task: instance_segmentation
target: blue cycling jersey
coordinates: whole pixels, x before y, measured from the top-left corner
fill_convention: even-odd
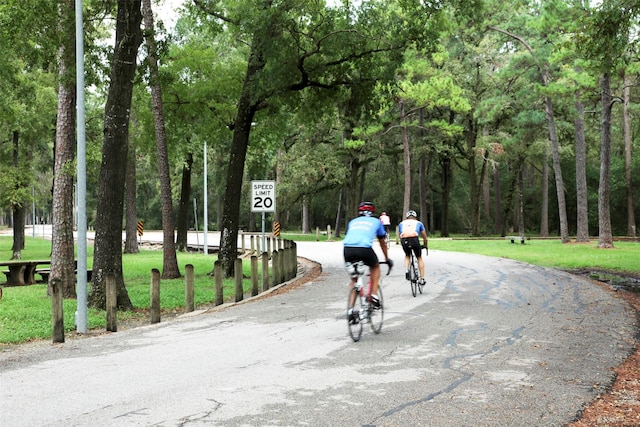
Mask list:
[[[346,247],[362,247],[371,248],[375,238],[385,237],[386,231],[383,225],[379,219],[374,217],[361,216],[353,219],[349,222],[343,244]]]

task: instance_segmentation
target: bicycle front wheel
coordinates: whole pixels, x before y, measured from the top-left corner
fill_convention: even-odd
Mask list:
[[[373,332],[377,334],[381,332],[383,322],[384,314],[384,305],[382,289],[379,285],[378,290],[378,296],[380,304],[379,308],[374,308],[372,302],[370,305],[371,308],[370,313],[370,322]]]
[[[364,314],[364,308],[362,305],[362,300],[357,289],[354,286],[349,293],[347,309],[347,320],[349,333],[354,342],[357,342],[361,338],[363,326],[360,317],[363,312]]]
[[[418,283],[419,279],[419,274],[417,264],[417,260],[416,262],[415,256],[412,255],[411,259],[410,270],[410,281],[412,294],[415,298],[417,294]]]

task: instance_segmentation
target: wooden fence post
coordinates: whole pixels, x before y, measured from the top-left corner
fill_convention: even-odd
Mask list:
[[[187,264],[185,267],[185,312],[192,312],[195,310],[194,297],[194,266],[191,264]]]
[[[117,292],[116,277],[114,273],[107,273],[105,277],[106,301],[106,313],[107,317],[106,322],[106,330],[112,332],[117,332]]]
[[[279,267],[279,276],[280,278],[279,283],[284,283],[286,280],[286,269],[285,265],[286,257],[286,251],[281,249],[279,252],[279,261],[278,259]]]
[[[327,225],[327,241],[330,241],[331,239],[331,226],[329,225]]]
[[[151,324],[159,323],[160,321],[160,271],[155,268],[151,270],[150,302]]]
[[[268,255],[265,251],[262,254],[262,290],[263,292],[268,290],[269,288],[269,267],[268,263],[269,263]]]
[[[242,263],[242,259],[236,258],[234,261],[235,285],[235,301],[238,302],[243,300],[243,278]]]
[[[224,300],[223,289],[223,280],[222,261],[218,260],[214,262],[214,269],[215,291],[215,305],[219,305],[223,304]]]
[[[278,251],[274,251],[272,254],[271,258],[272,270],[272,286],[275,286],[279,284],[280,276],[280,268],[279,259],[280,255]]]
[[[251,274],[252,292],[252,296],[255,296],[259,294],[258,281],[258,261],[257,256],[253,255],[251,257]]]
[[[297,245],[295,241],[291,241],[291,245],[292,253],[291,255],[293,263],[292,268],[292,278],[297,276]]]
[[[319,241],[320,239],[320,232],[319,227],[316,227],[316,241]]]
[[[52,342],[57,343],[62,343],[65,341],[64,330],[63,302],[62,289],[62,280],[59,278],[54,278],[51,282],[51,297],[52,319]]]

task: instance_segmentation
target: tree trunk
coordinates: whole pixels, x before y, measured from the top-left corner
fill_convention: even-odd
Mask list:
[[[419,160],[418,184],[419,194],[419,216],[427,229],[430,230],[428,219],[431,217],[428,214],[426,199],[427,201],[427,189],[426,184],[427,180],[426,161],[425,156],[421,156]],[[418,134],[420,143],[427,143],[424,140],[424,110],[422,107],[419,111],[419,129]]]
[[[399,107],[402,134],[403,152],[404,180],[403,213],[408,211],[410,209],[411,201],[411,165],[410,150],[407,129],[405,123],[406,118],[404,108],[404,102],[400,99]]]
[[[59,80],[54,169],[53,191],[52,198],[52,243],[51,270],[50,279],[57,278],[62,281],[62,298],[76,298],[76,285],[74,254],[73,216],[75,141],[75,112],[76,96],[74,62],[75,54],[74,46],[75,36],[74,31],[63,31],[73,28],[74,18],[74,0],[66,0],[59,8],[60,23],[62,34],[66,34],[62,44],[59,49]]]
[[[188,153],[183,166],[182,173],[181,192],[177,220],[177,251],[186,251],[188,243],[187,239],[188,235],[189,203],[190,198],[193,158],[192,153]]]
[[[150,70],[150,81],[156,138],[157,158],[161,195],[163,239],[163,262],[162,279],[173,279],[181,276],[178,266],[175,243],[175,228],[173,214],[173,205],[170,176],[165,124],[162,99],[162,91],[160,85],[157,58],[157,51],[154,32],[153,14],[150,0],[142,0],[142,4],[146,34],[146,40]]]
[[[341,220],[343,211],[344,199],[344,190],[341,186],[338,198],[338,206],[336,216],[335,226],[334,231],[334,235],[337,239],[341,237]]]
[[[627,197],[627,236],[635,238],[636,236],[636,229],[633,192],[632,183],[632,135],[631,128],[630,99],[630,92],[632,81],[628,75],[625,75],[624,98],[624,110],[623,114],[624,118],[624,135],[625,157],[625,182]]]
[[[21,259],[21,250],[24,248],[25,240],[24,228],[25,224],[25,202],[21,203],[12,204],[13,239],[12,254],[11,259]],[[18,131],[14,131],[12,136],[13,148],[13,164],[16,171],[19,169],[19,140],[20,135]],[[21,182],[16,183],[16,187],[19,188],[25,184]]]
[[[552,101],[550,97],[546,95],[545,100],[545,110],[549,131],[549,137],[552,150],[553,164],[556,185],[556,189],[558,204],[561,241],[566,244],[569,240],[568,235],[568,223],[566,211],[566,204],[559,152],[559,146]],[[535,59],[534,51],[530,45],[521,37],[507,31],[494,27],[488,27],[514,38],[520,42],[529,52],[531,56]],[[547,63],[537,65],[544,85],[549,87],[550,75]]]
[[[576,117],[574,122],[575,130],[575,149],[576,179],[577,215],[576,242],[580,242],[584,243],[589,242],[588,203],[588,193],[586,171],[586,158],[587,152],[584,127],[584,108],[581,99],[581,92],[576,90],[575,99]]]
[[[136,189],[137,182],[136,177],[136,143],[132,142],[129,147],[127,165],[126,180],[125,184],[126,188],[126,205],[125,242],[124,253],[131,254],[139,253],[137,230],[137,226]]]
[[[501,179],[500,168],[498,164],[495,168],[493,175],[494,202],[494,233],[499,234],[503,232],[502,214],[501,197]]]
[[[468,163],[468,170],[467,170],[469,182],[470,204],[470,236],[479,236],[480,191],[480,187],[478,183],[476,167],[476,156],[477,126],[473,117],[468,117],[464,134],[464,138],[466,143],[466,159]]]
[[[97,202],[93,273],[89,303],[92,307],[104,309],[106,304],[105,282],[101,279],[107,273],[115,273],[117,288],[117,308],[127,310],[133,308],[125,286],[122,274],[122,232],[124,191],[128,146],[129,118],[138,49],[142,41],[141,22],[142,18],[140,0],[118,0],[115,46],[111,69],[111,80],[105,108],[104,139]]]
[[[490,180],[491,164],[489,164],[484,173],[482,188],[483,196],[482,205],[483,203],[483,212],[485,220],[487,224],[487,231],[489,230],[488,225],[492,218],[491,211],[491,193]]]
[[[238,225],[244,172],[244,166],[249,140],[251,125],[259,104],[260,100],[254,99],[253,86],[258,73],[264,68],[265,64],[262,59],[261,40],[256,36],[253,41],[245,78],[240,98],[238,102],[237,113],[234,123],[234,129],[228,165],[228,174],[223,205],[222,223],[219,258],[225,277],[229,278],[234,277],[234,263],[237,256]]]
[[[599,237],[598,248],[613,248],[613,242],[610,215],[610,185],[611,141],[611,121],[612,101],[610,89],[610,74],[607,70],[601,77],[601,102],[602,106],[601,129],[600,175],[598,198],[599,230]]]
[[[440,159],[442,171],[442,180],[441,221],[440,227],[441,233],[441,237],[449,237],[448,221],[449,217],[449,202],[452,185],[453,176],[451,163],[451,159],[448,157],[444,157]]]
[[[277,161],[276,166],[276,188],[279,188],[282,183],[284,171],[284,165],[282,159],[282,148],[279,148],[277,152],[277,158],[276,156]],[[274,221],[278,222],[282,224],[281,213],[282,209],[277,209],[274,213]],[[279,202],[275,204],[278,206],[283,206]]]
[[[541,191],[541,210],[540,237],[549,237],[549,161],[548,150],[545,150],[542,168]]]
[[[558,211],[560,226],[560,234],[562,243],[566,243],[569,241],[568,228],[568,223],[566,209],[566,203],[559,151],[559,145],[558,141],[552,102],[551,98],[547,96],[545,99],[545,108],[549,129],[554,173],[556,185],[556,191],[558,203]]]
[[[517,216],[518,230],[518,234],[522,239],[525,235],[524,208],[524,172],[522,166],[518,173],[518,181],[517,204]]]
[[[422,221],[427,229],[429,230],[429,218],[426,200],[427,200],[427,193],[426,182],[427,178],[426,169],[426,160],[423,156],[419,160],[419,201],[419,214]]]
[[[307,195],[303,195],[302,206],[302,234],[308,234],[310,230],[309,221],[309,199]]]

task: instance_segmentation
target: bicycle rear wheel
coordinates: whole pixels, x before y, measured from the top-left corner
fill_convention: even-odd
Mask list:
[[[347,317],[348,327],[349,333],[354,342],[358,342],[362,334],[362,324],[360,316],[364,311],[364,307],[362,305],[362,300],[360,297],[358,291],[354,286],[349,293],[347,308]],[[351,317],[349,314],[349,310],[351,307],[353,309],[353,314]],[[353,300],[356,302],[351,306],[351,301]]]
[[[374,308],[372,303],[370,303],[370,321],[371,327],[374,333],[378,334],[381,330],[383,322],[384,314],[384,303],[383,298],[382,289],[379,285],[378,290],[378,296],[380,304],[380,308]]]
[[[415,298],[417,294],[418,283],[419,279],[419,274],[418,270],[417,261],[414,255],[412,253],[411,257],[411,261],[409,269],[410,273],[410,281],[412,294]]]

